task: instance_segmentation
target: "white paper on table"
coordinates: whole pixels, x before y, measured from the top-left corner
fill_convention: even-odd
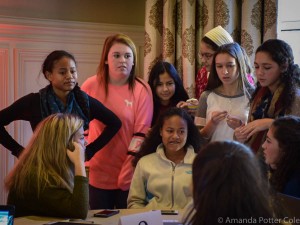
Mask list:
[[[160,209],[155,211],[152,211],[141,213],[134,214],[125,216],[121,216],[119,221],[119,225],[163,225],[163,221]]]

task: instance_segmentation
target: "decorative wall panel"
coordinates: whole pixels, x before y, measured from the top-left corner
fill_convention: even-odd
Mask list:
[[[44,20],[34,20],[23,18],[16,18],[0,17],[0,110],[8,106],[21,97],[32,92],[36,92],[48,83],[41,72],[41,66],[46,56],[54,50],[64,50],[68,51],[74,55],[77,62],[79,76],[78,81],[80,86],[84,82],[86,78],[96,73],[104,41],[107,36],[117,33],[122,33],[126,34],[132,38],[136,45],[138,53],[138,61],[137,72],[142,77],[143,68],[144,34],[144,28],[139,26],[130,26],[106,24],[87,23]],[[10,153],[7,149],[0,145],[0,204],[5,204],[7,194],[3,188],[4,179],[13,166],[16,159]],[[7,126],[7,130],[19,143],[25,146],[32,135],[32,131],[28,122],[18,121]]]

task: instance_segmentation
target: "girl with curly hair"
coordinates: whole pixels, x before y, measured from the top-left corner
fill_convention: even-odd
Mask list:
[[[269,165],[270,177],[270,183],[273,188],[278,192],[288,195],[294,196],[300,198],[300,130],[300,118],[293,116],[287,116],[276,119],[272,124],[267,134],[267,137],[262,147],[264,150],[265,162]]]
[[[200,134],[197,128],[194,124],[192,118],[184,109],[173,107],[166,111],[159,119],[159,120],[151,130],[148,136],[143,143],[133,163],[136,166],[131,185],[128,200],[128,208],[168,209],[183,209],[192,199],[192,193],[190,188],[192,177],[192,163],[196,155],[200,148],[202,141]]]
[[[300,93],[299,84],[300,70],[298,65],[294,63],[293,53],[291,47],[284,41],[276,39],[271,39],[264,42],[256,51],[254,64],[258,83],[255,91],[250,102],[250,111],[248,119],[248,123],[244,126],[240,127],[235,130],[235,136],[237,140],[247,143],[252,149],[255,152],[261,152],[262,151],[261,147],[265,139],[266,134],[274,119],[287,115],[291,115],[300,116]]]

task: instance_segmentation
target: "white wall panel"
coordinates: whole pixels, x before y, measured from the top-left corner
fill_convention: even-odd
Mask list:
[[[298,0],[278,0],[278,27],[277,25],[278,38],[283,40],[287,42],[291,47],[293,51],[294,57],[294,61],[296,64],[300,64],[300,47],[299,43],[300,37],[300,13],[299,15],[300,1]]]
[[[10,92],[9,85],[9,49],[7,48],[0,48],[0,108],[4,108],[7,105],[9,97],[12,93]],[[0,204],[5,202],[6,200],[6,194],[7,194],[4,188],[4,181],[5,177],[14,164],[14,158],[10,156],[10,154],[1,144],[0,147],[0,199]],[[13,127],[12,125],[8,127],[7,128],[8,132],[13,133]]]
[[[104,24],[59,21],[45,20],[36,20],[4,17],[0,17],[0,110],[8,106],[21,97],[32,92],[36,92],[48,83],[41,72],[41,66],[46,56],[54,50],[64,50],[68,51],[74,55],[77,62],[79,76],[78,81],[80,86],[84,82],[86,78],[96,73],[104,41],[107,36],[116,33],[124,33],[128,35],[132,38],[136,45],[138,53],[138,73],[142,78],[143,67],[144,31],[143,27],[137,26],[131,26]],[[3,189],[3,182],[5,177],[12,167],[16,159],[4,147],[0,145],[0,204],[5,204],[7,194]],[[20,144],[26,145],[32,134],[29,122],[19,121],[8,125],[7,129]]]

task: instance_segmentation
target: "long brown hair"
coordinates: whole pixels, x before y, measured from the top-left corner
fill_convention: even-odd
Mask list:
[[[212,90],[222,85],[224,85],[223,84],[218,75],[216,68],[216,56],[219,54],[227,54],[234,58],[237,64],[238,68],[237,72],[239,73],[238,84],[238,88],[243,91],[244,94],[249,100],[254,90],[254,88],[247,78],[247,74],[251,71],[249,67],[249,61],[248,57],[243,49],[239,44],[234,42],[234,43],[227,44],[223,45],[218,49],[213,58],[212,66],[206,89],[207,90]]]
[[[271,174],[270,182],[272,186],[276,191],[280,192],[284,191],[284,188],[286,184],[297,171],[300,171],[300,118],[295,116],[290,115],[276,119],[273,123],[271,127],[274,133],[273,132],[274,137],[278,142],[279,147],[282,154],[281,158],[280,158],[278,163],[276,163],[276,169],[272,171],[272,176]]]
[[[232,141],[226,141],[222,142],[212,142],[207,145],[199,152],[194,161],[193,166],[193,188],[194,208],[196,212],[191,219],[190,224],[195,225],[216,225],[225,222],[226,218],[233,219],[246,219],[245,224],[251,223],[250,219],[256,219],[257,223],[260,218],[272,218],[272,210],[270,204],[270,200],[266,181],[261,174],[258,162],[251,150],[246,146],[240,143]]]
[[[260,53],[258,52],[263,52],[269,55],[269,56],[279,67],[283,69],[281,73],[279,78],[281,84],[284,84],[284,89],[282,92],[281,103],[285,114],[291,112],[294,100],[297,94],[297,90],[300,84],[300,69],[298,65],[294,63],[294,58],[293,51],[290,45],[283,40],[275,39],[269,39],[262,44],[258,47],[255,54]],[[256,96],[262,88],[259,82],[255,91],[252,96],[251,102],[253,102]]]

